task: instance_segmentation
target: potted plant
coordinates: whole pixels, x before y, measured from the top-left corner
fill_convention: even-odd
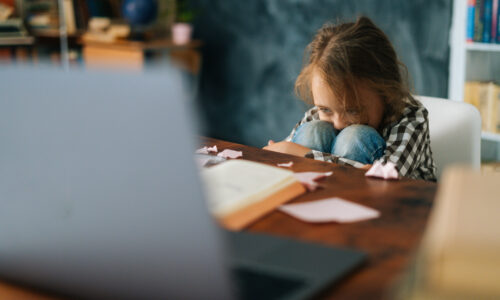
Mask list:
[[[193,29],[192,22],[194,18],[194,12],[191,8],[188,0],[177,0],[176,7],[176,20],[172,26],[172,37],[174,44],[178,45],[182,45],[187,44],[191,41],[191,37]]]

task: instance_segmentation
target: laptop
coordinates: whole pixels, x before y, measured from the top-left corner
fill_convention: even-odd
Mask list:
[[[64,296],[88,299],[302,299],[310,297],[357,268],[366,258],[360,251],[323,246],[266,235],[226,232],[219,228],[208,213],[193,157],[196,146],[190,99],[183,76],[173,69],[140,74],[69,72],[59,70],[1,67],[0,76],[0,279],[22,284]]]

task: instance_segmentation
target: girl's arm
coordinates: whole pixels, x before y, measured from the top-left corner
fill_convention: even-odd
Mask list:
[[[271,140],[269,141],[267,146],[263,147],[263,149],[282,153],[290,154],[303,157],[312,150],[296,143],[291,142],[292,139],[298,127],[303,124],[310,121],[319,119],[318,111],[316,107],[313,107],[305,112],[304,116],[294,127],[288,137],[283,140],[279,142],[275,142]]]
[[[268,146],[265,146],[263,149],[267,150],[272,151],[289,154],[304,157],[309,151],[310,153],[311,149],[295,143],[286,141],[279,142],[275,142],[271,140],[268,142]]]
[[[389,161],[395,164],[400,176],[418,179],[431,180],[436,181],[435,171],[435,167],[432,156],[428,126],[427,111],[422,106],[406,115],[401,121],[390,130],[386,144],[386,149],[384,154],[378,161],[384,164]]]

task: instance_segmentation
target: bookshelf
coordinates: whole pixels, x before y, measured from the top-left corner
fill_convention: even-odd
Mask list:
[[[450,55],[449,74],[448,96],[451,100],[458,101],[464,101],[464,86],[466,81],[493,81],[500,84],[500,44],[487,43],[467,42],[466,37],[468,19],[467,0],[453,0],[453,14],[450,35]],[[498,143],[496,148],[500,150],[500,133],[486,132],[482,132],[482,139],[485,140]]]
[[[31,35],[32,45],[31,61],[38,63],[42,57],[45,62],[49,57],[51,63],[59,64],[66,68],[70,66],[87,67],[84,55],[84,50],[88,45],[87,41],[91,36],[96,40],[99,36],[110,43],[99,46],[101,50],[105,48],[114,49],[123,41],[135,40],[137,35],[132,35],[126,39],[122,36],[109,38],[104,30],[100,31],[94,26],[93,31],[89,29],[89,21],[93,18],[99,17],[108,19],[111,26],[120,27],[121,31],[127,26],[139,28],[144,34],[144,39],[146,46],[139,48],[146,48],[140,59],[144,61],[143,56],[151,57],[148,45],[172,39],[170,32],[176,16],[176,0],[164,0],[158,1],[158,9],[156,19],[148,25],[129,24],[122,16],[121,8],[124,0],[13,0],[16,6],[17,18],[22,19]],[[193,56],[186,68],[193,73],[197,73],[200,61],[198,52],[189,54],[184,53],[199,47],[199,41],[193,41],[187,45],[163,47],[170,56],[165,55],[166,58],[174,60],[183,55],[181,65],[184,66],[183,62],[189,60],[183,56]],[[140,44],[131,42],[126,45],[135,45]],[[114,56],[109,56],[112,61]],[[116,41],[111,39],[116,37]]]
[[[495,52],[500,52],[500,44],[477,43],[476,43],[466,43],[465,47],[466,49],[466,51],[476,51]]]
[[[500,134],[487,132],[483,132],[482,134],[482,138],[490,141],[499,142],[500,144]]]
[[[77,63],[78,53],[82,50],[79,41],[80,37],[83,32],[83,28],[76,27],[74,17],[76,13],[75,6],[66,6],[69,4],[77,3],[81,0],[12,0],[16,11],[13,16],[13,20],[20,20],[27,30],[30,41],[28,50],[29,54],[22,57],[21,62],[38,63],[42,58],[44,63],[49,61],[63,66],[67,68],[70,62]],[[68,30],[66,16],[69,8],[73,17],[73,26],[70,33]],[[10,61],[14,60],[18,61],[17,57],[11,56]],[[64,7],[64,9],[59,8]]]

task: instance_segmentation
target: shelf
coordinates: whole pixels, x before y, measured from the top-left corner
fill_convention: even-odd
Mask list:
[[[477,51],[496,52],[500,52],[500,44],[496,44],[490,43],[492,44],[486,43],[466,43],[465,46],[468,51]]]
[[[482,133],[482,139],[493,141],[495,141],[500,142],[500,135],[499,133],[483,132]]]
[[[30,36],[20,36],[16,37],[0,37],[0,46],[28,46],[33,44],[34,40],[34,38]]]

